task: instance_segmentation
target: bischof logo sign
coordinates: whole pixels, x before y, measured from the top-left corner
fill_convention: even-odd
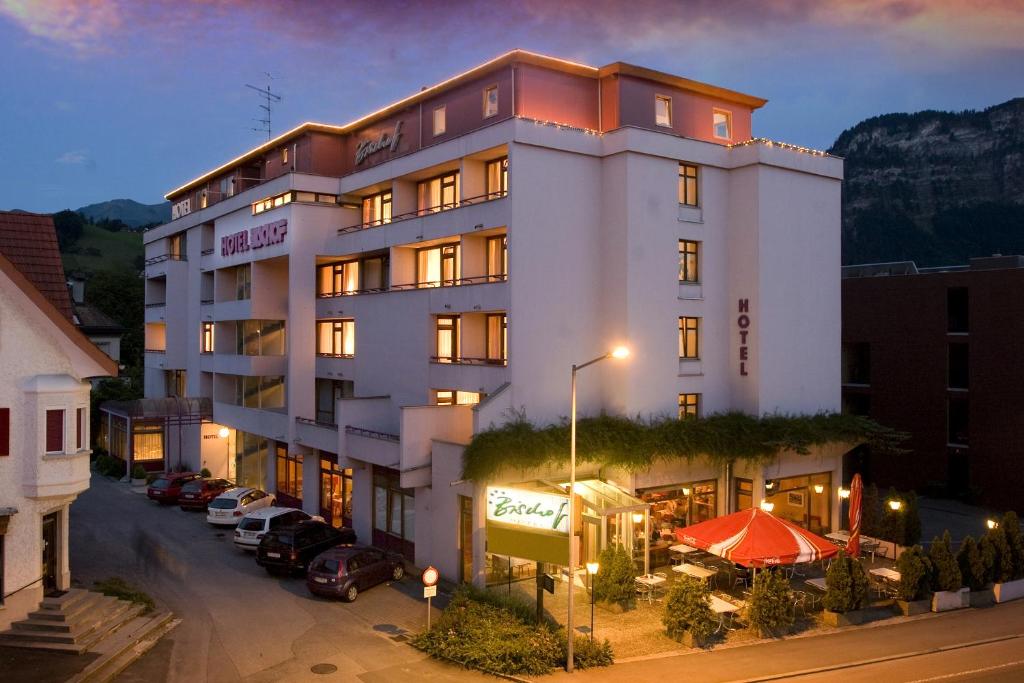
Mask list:
[[[568,498],[560,495],[500,487],[487,487],[487,520],[567,534],[569,533]]]
[[[225,257],[250,250],[283,242],[287,231],[287,218],[278,221],[257,226],[249,230],[245,230],[221,237],[221,255]]]
[[[390,134],[386,131],[382,131],[377,139],[365,140],[359,143],[356,150],[355,162],[358,166],[369,156],[385,149],[393,153],[397,150],[400,138],[403,121],[398,119],[393,130]]]

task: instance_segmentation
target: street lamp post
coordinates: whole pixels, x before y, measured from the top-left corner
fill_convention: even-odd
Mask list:
[[[587,572],[590,578],[591,602],[591,617],[590,632],[591,642],[594,641],[595,614],[595,602],[596,598],[595,594],[594,585],[596,578],[596,574],[599,569],[599,563],[595,561],[586,563]]]
[[[631,354],[626,346],[620,346],[603,355],[581,364],[572,366],[571,377],[571,409],[570,432],[570,475],[568,513],[570,523],[569,546],[569,574],[567,628],[567,659],[566,668],[567,672],[572,673],[574,669],[574,588],[576,560],[576,547],[574,506],[575,490],[576,455],[576,377],[579,370],[609,358],[625,359]]]
[[[218,431],[218,437],[224,440],[225,444],[225,451],[226,457],[225,468],[225,478],[234,479],[228,475],[230,475],[230,442],[227,440],[230,434],[230,430],[226,427],[221,427]]]

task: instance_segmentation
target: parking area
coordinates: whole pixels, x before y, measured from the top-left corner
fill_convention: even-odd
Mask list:
[[[118,681],[355,681],[425,680],[442,681],[480,680],[480,676],[432,661],[404,643],[407,635],[422,628],[427,615],[417,576],[371,588],[351,604],[317,598],[308,593],[303,577],[272,577],[256,564],[253,554],[233,547],[231,527],[217,528],[207,524],[203,513],[185,512],[174,506],[161,506],[121,484],[94,474],[91,487],[72,505],[70,544],[72,576],[77,586],[90,587],[95,580],[117,575],[142,588],[184,620],[163,642],[120,676]]]

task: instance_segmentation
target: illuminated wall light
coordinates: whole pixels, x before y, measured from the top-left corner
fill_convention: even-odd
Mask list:
[[[682,487],[681,491],[684,496],[689,496],[692,490],[688,487]]]
[[[592,575],[596,574],[599,570],[599,562],[587,562],[586,565],[587,572]]]
[[[774,503],[766,500],[762,500],[760,504],[760,508],[765,512],[771,513],[775,507]]]
[[[634,523],[638,524],[644,521],[644,514],[641,512],[634,512],[632,515],[632,519]]]
[[[765,482],[765,489],[766,489],[770,490],[774,488],[775,484],[775,482],[771,480],[769,480]]]
[[[824,490],[824,486],[820,484],[815,484],[813,487],[814,492],[817,494],[821,494]]]
[[[902,509],[903,503],[899,500],[894,499],[888,501],[889,508],[893,511],[898,511]]]
[[[988,529],[993,529],[998,528],[999,524],[996,520],[992,519],[987,519],[986,521],[986,525]]]
[[[840,499],[848,499],[850,495],[850,490],[842,487],[838,488],[838,495]]]

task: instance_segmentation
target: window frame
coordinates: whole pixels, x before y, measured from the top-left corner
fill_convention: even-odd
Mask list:
[[[485,315],[485,359],[488,364],[507,366],[508,362],[507,333],[508,335],[508,317],[506,312],[499,313],[489,313]],[[491,343],[492,339],[491,324],[491,320],[496,318],[500,320],[498,326],[501,333],[500,337],[498,341],[500,352],[499,357],[495,358],[491,357]]]
[[[215,346],[215,323],[203,321],[201,327],[200,354],[210,354],[214,353]]]
[[[456,286],[460,280],[461,260],[461,243],[457,241],[443,243],[416,249],[415,274],[417,288],[432,288]],[[421,255],[434,250],[438,251],[438,280],[426,280],[421,265]],[[445,264],[446,260],[450,263],[452,270],[452,278],[444,278]],[[450,248],[450,252],[446,253]]]
[[[697,208],[700,206],[700,171],[698,165],[685,162],[679,162],[679,174],[678,195],[679,205]],[[693,196],[690,198],[689,183],[691,179],[693,182]]]
[[[679,249],[679,283],[692,285],[701,283],[700,276],[700,252],[701,243],[694,240],[678,239]],[[689,265],[692,257],[692,269]]]
[[[0,407],[0,457],[6,457],[10,455],[10,407]]]
[[[432,125],[433,137],[438,137],[446,133],[446,104],[440,104],[442,105],[435,106],[432,111]],[[440,113],[440,127],[438,124],[438,116]]]
[[[673,98],[669,95],[657,93],[655,95],[655,125],[659,127],[668,128],[672,128],[672,102]],[[658,104],[664,102],[666,106],[667,122],[663,123],[659,122]]]
[[[698,392],[678,393],[678,419],[700,419],[702,416],[702,394]]]
[[[734,137],[733,120],[733,114],[731,110],[727,110],[715,107],[712,113],[712,134],[715,139],[732,141]],[[717,130],[717,125],[715,121],[715,116],[719,114],[724,115],[727,132],[727,136],[719,136]]]
[[[482,93],[482,116],[484,120],[498,115],[500,108],[500,102],[499,97],[500,93],[498,84],[496,83],[484,87]],[[488,114],[488,93],[494,91],[494,111]]]
[[[65,420],[66,422],[66,410],[63,408],[49,408],[45,409],[44,420],[44,452],[47,454],[57,454],[66,452],[67,438]],[[59,448],[51,449],[51,445],[56,445],[55,440],[60,440]],[[51,432],[51,428],[59,427],[59,434],[55,434]],[[58,414],[57,419],[51,422],[51,414]]]
[[[497,199],[508,195],[508,177],[509,163],[508,154],[485,162],[485,188],[487,199]],[[491,168],[497,166],[498,170],[497,175],[499,188],[495,189],[490,188],[491,176]]]
[[[388,189],[363,197],[361,202],[361,206],[363,225],[372,226],[377,226],[391,223],[393,219],[393,189]],[[368,209],[373,213],[373,217],[368,219],[367,215]]]
[[[460,350],[460,339],[461,315],[435,315],[434,332],[434,356],[436,362],[449,364],[461,361]],[[440,351],[440,334],[442,330],[451,331],[451,351],[450,355],[441,356]],[[451,325],[446,328],[442,328],[442,321],[448,321]]]
[[[700,334],[701,318],[696,316],[679,316],[679,356],[680,360],[700,360]],[[688,341],[690,332],[693,332],[693,350],[689,349],[689,345]],[[692,321],[692,327],[689,325]]]
[[[488,282],[496,282],[507,281],[508,277],[508,253],[507,234],[486,237],[486,273]],[[498,244],[494,249],[497,253],[500,264],[500,272],[492,272],[492,245]]]
[[[316,355],[321,357],[350,358],[355,358],[355,343],[356,331],[354,318],[345,318],[329,319],[316,321],[317,328],[316,333]],[[322,346],[322,326],[331,325],[329,334],[331,342],[331,350],[324,350]],[[350,337],[352,353],[348,354],[344,352]],[[340,344],[340,348],[336,348],[336,343]]]
[[[251,263],[238,264],[234,269],[235,281],[235,301],[251,300],[252,274]]]

